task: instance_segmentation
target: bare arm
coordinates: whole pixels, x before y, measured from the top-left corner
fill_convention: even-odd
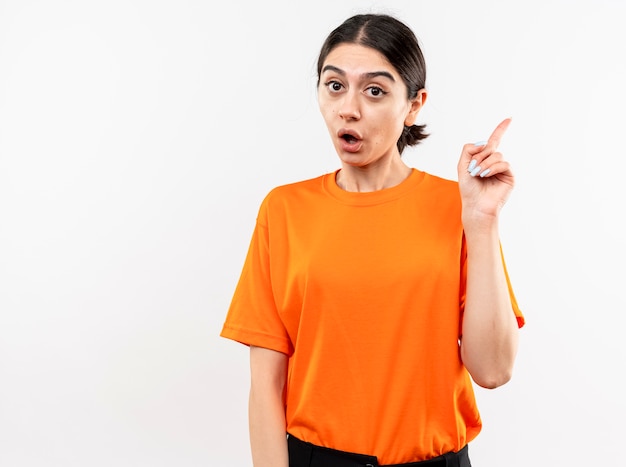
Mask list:
[[[495,388],[510,381],[518,344],[518,326],[512,307],[500,251],[498,224],[500,212],[514,186],[514,176],[508,163],[497,150],[500,140],[510,123],[510,119],[505,119],[496,129],[485,144],[465,145],[458,165],[459,179],[463,210],[462,219],[467,245],[467,278],[465,308],[462,329],[461,356],[466,367],[476,383],[487,388]]]
[[[476,383],[487,388],[495,388],[508,382],[511,376],[517,351],[518,339],[517,321],[513,312],[500,251],[497,228],[486,226],[484,231],[466,233],[468,256],[467,261],[468,267],[465,309],[462,330],[461,354],[463,362]]]
[[[288,358],[285,354],[264,348],[251,346],[250,350],[251,384],[249,402],[249,417],[250,439],[254,467],[288,467],[288,454],[286,432],[285,410],[283,397],[286,380]]]

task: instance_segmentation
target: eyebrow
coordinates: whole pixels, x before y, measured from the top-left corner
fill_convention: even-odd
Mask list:
[[[392,74],[386,71],[374,71],[372,72],[368,72],[361,75],[363,78],[370,79],[377,77],[385,77],[394,82],[396,82]],[[322,73],[328,71],[332,71],[344,76],[346,75],[345,71],[339,68],[332,65],[327,65],[322,69]]]

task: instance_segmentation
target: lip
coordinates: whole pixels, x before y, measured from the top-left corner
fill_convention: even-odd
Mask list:
[[[363,143],[361,135],[356,131],[351,129],[343,128],[336,133],[338,137],[341,150],[352,153],[358,152],[361,148]],[[349,136],[355,139],[352,141],[347,141],[344,137]]]
[[[338,137],[342,138],[347,135],[351,136],[361,141],[362,137],[356,130],[345,128],[341,128],[337,133]]]

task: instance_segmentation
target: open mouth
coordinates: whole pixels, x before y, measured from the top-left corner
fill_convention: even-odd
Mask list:
[[[353,144],[357,142],[361,141],[361,135],[355,131],[350,129],[345,128],[347,129],[342,129],[338,131],[338,136],[346,142],[346,143]]]
[[[355,153],[360,151],[362,147],[362,139],[358,133],[354,131],[345,129],[339,131],[338,135],[341,140],[344,140],[340,144],[342,150],[351,153]]]
[[[355,136],[348,134],[344,134],[344,135],[340,137],[345,140],[348,144],[353,144],[357,142],[358,140]]]

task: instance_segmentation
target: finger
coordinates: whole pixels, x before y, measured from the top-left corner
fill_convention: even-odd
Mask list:
[[[460,158],[457,165],[457,169],[460,173],[466,171],[471,172],[469,167],[473,160],[474,166],[477,162],[476,157],[484,148],[485,142],[472,144],[472,143],[465,144],[462,149]],[[483,157],[479,158],[482,162]]]
[[[465,144],[461,153],[466,157],[476,156],[481,160],[493,152],[498,146],[503,135],[511,122],[512,118],[507,118],[500,123],[493,132],[487,141],[482,141],[471,144]],[[483,152],[484,150],[484,154],[480,154]]]
[[[511,122],[511,118],[507,118],[498,125],[487,142],[483,142],[475,143],[475,150],[467,152],[471,154],[471,160],[468,165],[468,172],[474,172],[477,165],[482,165],[484,160],[487,158],[492,157],[498,146],[503,135]]]
[[[512,118],[507,118],[500,123],[493,132],[487,141],[482,141],[471,144],[465,144],[462,149],[461,154],[457,168],[460,174],[465,170],[474,176],[483,172],[482,171],[477,171],[477,167],[483,163],[483,160],[491,156],[497,148],[503,135],[507,129],[511,122]],[[483,171],[487,168],[482,168]]]
[[[474,157],[468,166],[467,171],[470,175],[474,177],[479,176],[484,177],[492,171],[492,166],[503,160],[502,154],[498,152],[495,152],[481,160]]]
[[[472,157],[480,153],[485,148],[486,142],[482,141],[483,142],[471,143],[465,144],[462,149],[462,156],[468,157]]]
[[[502,137],[506,131],[511,122],[512,118],[507,118],[500,123],[493,132],[489,138],[488,145],[494,149],[498,147],[500,143]]]
[[[511,167],[509,162],[502,160],[493,164],[486,168],[481,168],[479,172],[472,176],[476,178],[488,178],[499,175],[508,175],[512,176],[512,172]]]

